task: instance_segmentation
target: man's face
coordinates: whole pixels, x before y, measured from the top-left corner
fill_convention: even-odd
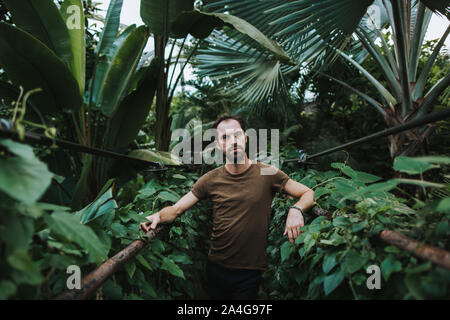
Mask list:
[[[243,164],[245,159],[246,136],[238,121],[232,119],[228,119],[220,122],[217,128],[218,134],[218,142],[216,141],[218,147],[225,155],[228,161],[232,163],[238,163]]]

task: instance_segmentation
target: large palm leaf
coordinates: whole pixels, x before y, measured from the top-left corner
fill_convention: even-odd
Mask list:
[[[208,9],[220,12],[227,12],[238,16],[253,24],[269,37],[279,42],[288,54],[296,63],[299,69],[306,67],[318,70],[330,64],[345,48],[349,59],[359,65],[369,54],[376,60],[388,84],[388,90],[382,89],[375,79],[370,80],[379,88],[383,101],[393,105],[398,101],[402,101],[404,114],[412,103],[406,98],[411,95],[406,86],[407,79],[415,78],[421,45],[432,13],[427,6],[444,14],[448,11],[448,4],[426,1],[407,1],[403,2],[395,0],[394,9],[390,1],[378,0],[359,1],[341,0],[324,0],[320,1],[304,0],[290,1],[284,0],[249,0],[244,2],[233,0],[221,0],[210,3]],[[250,51],[256,47],[252,41],[232,33],[226,33],[220,51],[227,51],[228,60],[234,59],[240,62],[241,70],[252,70],[251,66],[266,63],[267,57],[259,50]],[[204,75],[206,70],[215,74],[227,73],[228,66],[216,64],[212,58],[206,56],[217,54],[217,45],[209,39],[210,49],[202,51],[197,70]],[[407,54],[412,58],[407,61],[403,53],[405,48],[398,50],[404,43],[396,42],[396,51],[392,54],[380,31],[389,23],[395,35],[408,34],[408,47],[412,50]],[[259,88],[252,87],[258,92],[256,101],[254,95],[250,95],[246,102],[260,102],[273,94],[277,87],[269,85],[273,82],[273,77],[267,77],[264,82],[257,69],[253,68],[253,79],[259,79]],[[250,76],[247,72],[243,77],[236,74],[233,81],[246,85]],[[404,6],[408,10],[406,16],[398,17],[402,8],[398,6]],[[374,45],[377,39],[382,43],[383,51]],[[245,51],[234,49],[239,47],[238,43],[249,48]],[[374,17],[367,14],[368,9],[379,13]],[[409,30],[400,26],[407,25],[408,18],[412,22]],[[423,81],[418,81],[418,91],[423,84]],[[243,62],[247,59],[248,66]],[[277,64],[272,63],[273,69]],[[246,91],[251,90],[248,85]],[[353,41],[355,37],[359,41]]]
[[[244,35],[231,32],[223,32],[221,38],[221,45],[214,39],[208,39],[209,49],[201,51],[197,58],[199,73],[203,75],[208,74],[218,77],[234,77],[235,81],[233,88],[239,88],[241,95],[236,99],[250,103],[261,103],[264,99],[272,98],[279,88],[279,84],[287,72],[291,76],[299,77],[299,73],[294,71],[309,66],[318,67],[330,62],[337,56],[336,52],[332,47],[343,49],[349,42],[353,31],[369,6],[374,1],[361,1],[356,3],[352,1],[313,1],[305,0],[301,1],[251,0],[243,2],[231,0],[213,1],[207,8],[220,12],[226,12],[240,17],[249,22],[270,38],[274,39],[282,46],[296,66],[289,68],[277,63],[261,48],[256,45],[254,41]],[[219,64],[213,55],[219,55],[226,58],[229,63],[233,60],[239,62],[239,69],[234,64]],[[351,17],[343,18],[335,12],[351,12]],[[363,47],[355,47],[354,51],[364,58]],[[238,92],[231,89],[232,94]]]

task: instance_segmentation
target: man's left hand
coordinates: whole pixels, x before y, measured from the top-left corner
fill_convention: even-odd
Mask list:
[[[301,212],[295,209],[290,209],[287,217],[285,230],[283,236],[288,235],[290,243],[294,243],[295,238],[300,235],[301,231],[300,230],[304,225],[304,220],[302,215]]]

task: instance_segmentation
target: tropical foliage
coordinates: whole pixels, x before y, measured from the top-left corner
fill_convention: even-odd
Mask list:
[[[268,252],[271,264],[265,275],[262,297],[274,299],[304,298],[308,299],[327,298],[363,299],[386,298],[406,299],[443,298],[447,296],[450,285],[449,271],[415,257],[410,253],[384,243],[379,239],[379,232],[385,229],[394,230],[438,247],[448,248],[450,186],[447,174],[445,183],[432,183],[419,179],[392,179],[382,182],[379,177],[353,169],[344,163],[331,163],[332,170],[321,172],[312,169],[304,171],[294,167],[284,169],[290,176],[315,190],[317,206],[328,212],[327,216],[306,215],[306,226],[293,245],[281,236],[286,214],[292,200],[284,196],[277,196],[273,203],[274,216],[270,228]],[[94,202],[76,213],[69,208],[38,201],[41,195],[49,185],[53,175],[28,146],[7,140],[1,140],[2,148],[0,174],[1,201],[2,251],[7,263],[1,265],[0,298],[51,298],[66,290],[67,272],[68,265],[79,265],[83,275],[135,239],[144,239],[139,231],[139,223],[144,221],[144,216],[175,202],[189,190],[199,175],[174,169],[159,177],[155,173],[145,178],[141,175],[116,192],[111,180]],[[211,205],[207,202],[190,210],[173,223],[164,234],[153,240],[131,261],[102,286],[96,297],[104,299],[144,299],[206,298],[202,285],[211,224]],[[450,157],[434,157],[419,158],[397,157],[393,169],[413,175],[425,175],[429,170],[447,167],[450,162]],[[419,186],[431,191],[440,189],[440,193],[429,192],[425,203],[407,194],[403,197],[395,196],[390,192],[405,183]],[[369,265],[379,265],[382,271],[381,290],[368,290],[366,284],[367,275],[366,270]],[[9,177],[8,172],[18,172],[21,166],[27,169],[20,177]],[[293,152],[286,150],[288,156]]]
[[[208,38],[208,46],[201,49],[196,57],[199,73],[219,79],[232,79],[225,84],[228,91],[240,102],[263,104],[279,102],[279,95],[288,93],[293,84],[307,74],[324,76],[335,81],[351,92],[357,94],[372,108],[376,109],[388,127],[395,126],[427,114],[435,109],[435,99],[448,88],[450,77],[445,73],[429,91],[424,90],[429,78],[429,73],[449,33],[449,27],[443,34],[425,65],[419,70],[419,58],[432,13],[437,12],[448,17],[450,8],[446,1],[383,1],[379,0],[357,1],[308,1],[247,1],[245,5],[235,0],[210,1],[207,8],[219,12],[226,12],[241,17],[254,25],[270,38],[276,40],[290,57],[288,61],[280,59],[252,41],[234,32],[215,32],[214,37]],[[423,142],[437,127],[425,127],[390,136],[389,145],[392,160],[399,155],[416,155]],[[339,57],[358,70],[377,91],[377,96],[371,96],[353,87],[344,79],[327,74],[326,69]],[[376,77],[360,65],[368,57],[373,59],[381,72],[381,77]],[[383,32],[387,27],[391,31],[387,39]]]
[[[125,26],[119,22],[124,0],[111,0],[104,17],[99,16],[96,3],[89,0],[0,0],[0,225],[0,299],[52,299],[67,290],[68,266],[79,266],[83,277],[138,238],[147,245],[101,286],[92,299],[206,299],[204,271],[212,224],[212,202],[203,200],[166,227],[150,242],[138,228],[144,217],[178,201],[211,166],[183,166],[178,156],[170,153],[177,141],[170,141],[172,130],[186,128],[191,136],[207,129],[222,112],[242,115],[251,129],[280,129],[281,168],[292,178],[315,190],[315,206],[305,216],[303,231],[293,245],[282,235],[288,209],[295,200],[282,192],[273,200],[268,249],[269,264],[259,296],[268,299],[447,299],[450,292],[450,270],[387,243],[380,236],[381,230],[395,231],[428,245],[449,251],[450,186],[448,141],[448,120],[390,137],[390,153],[382,140],[320,159],[315,168],[283,160],[298,158],[300,149],[317,152],[448,106],[448,54],[442,49],[448,29],[440,40],[424,41],[432,11],[449,17],[448,1],[322,1],[230,0],[201,2],[190,0],[140,0],[140,15],[145,24]],[[83,147],[101,149],[174,166],[156,169],[58,147],[25,144],[23,137],[37,133],[71,142]],[[176,94],[179,82],[183,85],[182,72],[189,62],[195,62],[197,77],[187,83],[195,89]],[[367,286],[368,266],[381,267],[381,289],[370,290]],[[372,10],[379,10],[379,21],[373,21]],[[146,51],[149,39],[154,42],[154,50]],[[424,157],[401,156],[419,151]],[[2,136],[15,131],[14,140]]]

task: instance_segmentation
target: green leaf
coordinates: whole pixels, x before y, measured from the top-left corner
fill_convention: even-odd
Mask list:
[[[111,119],[110,126],[107,136],[107,142],[106,146],[111,148],[126,147],[135,139],[140,129],[147,119],[154,97],[156,91],[158,70],[160,66],[154,59],[148,68],[144,68],[144,77],[140,80],[136,89],[123,99],[118,108]]]
[[[425,271],[427,271],[431,269],[432,265],[431,261],[430,261],[423,263],[414,267],[410,267],[405,270],[408,275],[411,274],[416,274],[421,273]]]
[[[412,295],[417,299],[421,300],[425,297],[422,289],[422,285],[421,276],[415,275],[408,275],[404,278],[404,282],[406,286]]]
[[[281,259],[281,263],[289,259],[290,255],[294,252],[295,247],[288,241],[287,241],[283,243],[280,248]]]
[[[333,226],[337,227],[341,227],[344,228],[350,225],[350,222],[347,217],[343,216],[336,217],[338,218],[333,219]]]
[[[3,280],[1,281],[0,282],[0,300],[5,300],[16,293],[17,289],[16,285],[12,282],[7,280]]]
[[[36,285],[42,282],[43,278],[40,272],[38,265],[35,263],[24,249],[16,249],[11,255],[7,257],[8,263],[14,268],[23,272],[27,274],[29,278],[28,283]]]
[[[305,254],[308,253],[311,249],[316,243],[316,242],[313,236],[309,233],[305,236],[304,245],[304,252]]]
[[[397,156],[394,160],[393,168],[397,171],[404,172],[410,174],[418,174],[423,173],[428,170],[434,168],[439,168],[440,166],[432,163],[432,158],[425,158],[427,157],[419,158],[415,158],[404,156]],[[448,160],[447,164],[450,163],[450,158],[446,157],[442,157],[442,161]],[[439,159],[440,157],[437,157],[433,159]]]
[[[100,36],[98,44],[95,50],[95,53],[100,56],[101,55],[106,54],[107,51],[110,50],[118,33],[120,24],[120,17],[122,9],[123,0],[112,0],[109,5],[105,19],[105,23]]]
[[[8,8],[12,16],[15,25],[39,40],[55,53],[62,60],[69,65],[73,60],[68,28],[55,3],[51,0],[5,0],[4,2]],[[84,22],[82,26],[84,31]]]
[[[447,185],[436,183],[420,180],[414,179],[410,179],[398,178],[396,179],[391,179],[391,181],[401,184],[402,183],[415,185],[425,187],[443,188]]]
[[[391,106],[395,106],[397,104],[397,100],[395,98],[377,79],[369,72],[364,68],[361,65],[339,49],[335,50],[344,58],[356,67],[371,83],[386,100]]]
[[[384,259],[380,266],[383,277],[387,282],[390,276],[393,272],[398,272],[402,270],[402,266],[400,262],[391,256],[388,256],[388,257]]]
[[[342,172],[353,179],[354,180],[359,181],[365,183],[372,183],[381,180],[381,177],[376,176],[371,174],[359,171],[354,170],[351,168],[347,166],[343,166],[341,169]]]
[[[164,201],[167,201],[175,203],[179,200],[180,197],[170,192],[166,191],[163,191],[158,194],[158,198]]]
[[[136,265],[134,261],[130,261],[125,264],[125,269],[130,279],[132,279],[135,273],[136,269]]]
[[[31,204],[35,202],[42,196],[49,186],[53,175],[48,169],[46,164],[42,162],[35,156],[31,147],[27,145],[14,142],[9,140],[0,140],[0,145],[6,147],[8,151],[15,156],[4,156],[0,157],[0,189],[11,197],[26,204]]]
[[[169,152],[160,151],[146,150],[133,150],[133,151],[129,153],[129,156],[135,158],[152,162],[157,162],[170,165],[181,165],[183,164],[180,158],[173,154]]]
[[[333,254],[326,255],[323,261],[322,269],[325,274],[328,274],[337,264],[336,257],[337,253],[331,253]]]
[[[189,11],[193,10],[194,0],[141,0],[140,15],[145,24],[148,26],[151,32],[160,36],[168,36],[170,32],[170,28],[172,24],[182,11]]]
[[[368,259],[367,257],[360,255],[357,251],[353,250],[351,250],[346,254],[345,259],[345,267],[347,272],[351,274],[359,270],[367,263]]]
[[[344,196],[339,202],[341,203],[347,199],[352,199],[356,200],[365,195],[380,193],[387,192],[395,188],[398,184],[398,182],[393,179],[392,179],[385,182],[376,183],[372,184],[367,187],[361,188],[358,190],[350,193]]]
[[[180,253],[181,254],[171,254],[167,257],[169,258],[175,262],[183,264],[191,264],[193,263],[189,257],[188,255]]]
[[[144,25],[132,30],[126,38],[122,46],[120,47],[115,55],[102,83],[98,96],[97,104],[100,108],[103,114],[109,117],[116,111],[119,102],[123,95],[124,95],[136,68],[145,45],[148,39],[148,30]]]
[[[0,240],[6,244],[5,251],[6,255],[10,254],[14,250],[19,248],[24,250],[28,249],[30,243],[34,232],[34,220],[31,218],[12,213],[2,213],[0,216],[0,225],[2,226],[2,230],[0,233]]]
[[[95,200],[90,204],[81,210],[75,213],[79,217],[82,224],[85,224],[103,215],[108,214],[115,211],[118,206],[116,202],[113,198],[112,190],[113,190],[112,180],[106,185],[111,186],[104,193],[99,195],[96,200]]]
[[[123,46],[125,41],[128,37],[136,28],[134,24],[129,26],[116,38],[111,47],[100,56],[99,56],[96,64],[95,73],[91,80],[90,87],[89,96],[92,101],[89,102],[92,103],[100,110],[101,106],[97,104],[100,99],[99,93],[102,87],[105,80],[105,77],[110,67],[111,67],[112,61],[121,47]]]
[[[308,230],[311,232],[319,232],[330,227],[331,226],[331,222],[324,216],[320,216],[313,220],[308,227]]]
[[[306,235],[310,234],[306,232],[304,232],[300,234],[294,241],[295,244],[300,244],[304,243]]]
[[[53,214],[44,216],[44,219],[52,231],[59,235],[64,237],[70,241],[74,242],[87,251],[97,264],[107,259],[107,250],[96,235],[91,228],[80,223],[79,218],[73,214],[62,212],[54,212]]]
[[[363,229],[368,225],[368,221],[367,220],[363,220],[365,221],[362,221],[353,225],[352,230],[353,232],[357,232]]]
[[[111,280],[107,280],[102,286],[102,291],[106,298],[109,299],[115,300],[119,300],[123,298],[123,294],[121,286],[120,286],[116,284]]]
[[[371,56],[377,64],[378,68],[381,72],[385,80],[396,97],[401,97],[401,89],[398,81],[396,77],[398,73],[396,67],[392,69],[387,60],[391,57],[386,58],[381,51],[380,47],[376,44],[375,45],[376,36],[372,36],[374,33],[377,34],[377,32],[371,32],[362,27],[356,29],[355,33],[358,37],[361,43]],[[380,30],[384,27],[380,26]],[[366,20],[366,25],[368,22]],[[377,20],[377,25],[379,22]]]
[[[85,72],[86,66],[85,57],[86,53],[85,44],[85,30],[84,26],[85,20],[83,4],[83,0],[65,0],[61,5],[60,12],[63,20],[71,26],[67,28],[70,41],[71,55],[72,59],[69,63],[70,68],[74,77],[77,81],[80,89],[80,94],[84,95],[85,85]],[[75,27],[77,22],[81,23],[79,28]],[[79,10],[75,9],[73,8],[79,8]]]
[[[147,281],[142,284],[142,289],[143,293],[147,295],[152,298],[157,299],[158,299],[158,296],[151,284]],[[146,296],[145,299],[148,299]]]
[[[113,233],[114,236],[118,238],[121,238],[126,237],[127,233],[127,228],[123,225],[117,222],[115,222],[111,224],[110,228]]]
[[[158,191],[157,189],[151,186],[150,187],[146,187],[138,191],[138,195],[136,196],[135,200],[140,199],[146,199],[150,197]]]
[[[195,10],[194,11],[182,13],[172,27],[172,30],[176,28],[175,32],[177,37],[185,37],[189,31],[194,37],[204,38],[210,34],[214,28],[221,28],[225,25],[231,27],[255,41],[261,46],[276,56],[281,62],[286,64],[295,65],[295,63],[288,55],[282,47],[275,41],[269,38],[254,26],[243,19],[233,15],[229,14],[209,12],[202,12]]]
[[[47,47],[41,42],[27,33],[7,23],[0,22],[0,64],[4,69],[9,78],[14,84],[23,86],[26,91],[38,88],[44,90],[34,94],[30,97],[31,101],[43,111],[51,113],[57,113],[63,110],[79,110],[83,102],[78,83],[65,63],[59,58]]]
[[[424,94],[424,89],[429,80],[430,72],[432,69],[433,65],[436,61],[439,56],[439,52],[446,43],[446,39],[450,32],[450,26],[448,26],[445,32],[436,45],[416,81],[412,94],[413,100],[417,100],[428,95],[429,93]],[[424,110],[420,108],[418,113],[419,115],[423,114]]]
[[[145,258],[141,255],[140,254],[136,256],[136,260],[140,262],[144,267],[151,271],[153,271],[153,269],[149,264]]]
[[[67,255],[55,254],[45,253],[45,261],[44,263],[40,265],[41,269],[45,268],[46,267],[54,267],[60,270],[66,270],[68,266],[72,265],[77,264],[76,259],[72,256]]]
[[[314,190],[314,198],[316,202],[322,195],[327,194],[329,194],[333,191],[328,188],[324,187],[320,187]]]
[[[344,180],[340,179],[332,182],[333,183],[335,187],[337,192],[344,194],[347,194],[355,191],[358,189],[348,180]]]
[[[185,279],[184,273],[183,272],[178,265],[174,263],[174,261],[166,257],[164,257],[161,267],[161,269],[166,270],[171,274],[180,278]]]
[[[343,274],[341,270],[338,271],[325,277],[323,283],[325,295],[327,296],[333,291],[341,284],[344,279],[344,278]]]
[[[450,197],[448,197],[441,200],[437,200],[430,204],[430,208],[436,211],[437,212],[441,212],[445,213],[450,214]]]
[[[319,72],[317,73],[332,80],[347,88],[355,93],[365,100],[371,105],[376,108],[377,111],[383,115],[387,114],[386,113],[383,109],[381,104],[377,101],[371,97],[366,94],[365,94],[351,86],[345,82],[333,77],[330,75],[325,73]]]

